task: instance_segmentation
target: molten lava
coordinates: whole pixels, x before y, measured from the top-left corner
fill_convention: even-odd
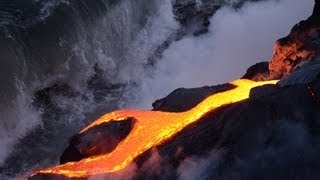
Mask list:
[[[131,132],[123,141],[119,143],[115,150],[110,153],[87,158],[77,162],[71,162],[44,170],[38,172],[38,173],[63,175],[69,177],[86,177],[98,174],[103,174],[122,170],[132,163],[134,159],[151,148],[159,145],[170,138],[190,124],[198,120],[207,113],[221,106],[241,101],[248,98],[251,89],[255,87],[267,84],[274,84],[278,81],[255,82],[248,80],[237,80],[231,83],[237,87],[234,89],[212,95],[204,100],[191,110],[179,113],[174,113],[155,111],[131,110],[121,110],[110,113],[103,116],[82,130],[81,133],[97,125],[111,120],[120,121],[132,116],[137,120]]]

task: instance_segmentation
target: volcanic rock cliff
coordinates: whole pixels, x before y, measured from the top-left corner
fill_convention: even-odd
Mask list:
[[[274,55],[270,63],[269,67],[272,78],[280,78],[288,75],[295,69],[300,67],[304,63],[308,60],[315,56],[319,56],[320,49],[319,46],[320,34],[319,36],[320,24],[319,20],[320,12],[319,1],[316,1],[313,14],[306,20],[301,22],[294,26],[290,33],[287,37],[278,40],[274,48]]]
[[[320,2],[316,0],[314,8],[313,13],[308,19],[300,22],[294,26],[288,36],[282,38],[277,41],[274,47],[274,54],[272,58],[269,63],[265,62],[257,64],[248,69],[247,74],[242,78],[247,78],[255,80],[280,79],[289,75],[295,70],[299,68],[306,63],[312,61],[319,56],[320,50],[319,46],[320,38]]]
[[[319,179],[320,157],[319,153],[320,147],[320,59],[319,55],[320,31],[320,0],[316,0],[315,8],[312,15],[306,20],[295,25],[288,36],[277,41],[274,51],[274,56],[269,63],[260,63],[251,67],[243,78],[255,80],[282,79],[275,85],[266,85],[252,89],[249,98],[238,103],[228,104],[208,113],[197,121],[188,126],[163,143],[153,147],[140,155],[133,160],[134,168],[129,168],[120,173],[98,175],[104,179],[176,179],[180,178],[217,179]],[[61,163],[77,161],[89,157],[109,153],[129,134],[135,121],[133,117],[125,120],[121,123],[112,121],[94,126],[86,131],[76,135],[71,139],[70,144],[61,157]],[[225,84],[217,86],[188,89],[180,89],[176,90],[166,97],[153,103],[154,111],[184,112],[194,107],[210,95],[236,88],[231,84]],[[69,179],[68,177],[53,173],[43,173],[39,172],[29,177],[29,179]],[[89,178],[85,175],[80,178]]]

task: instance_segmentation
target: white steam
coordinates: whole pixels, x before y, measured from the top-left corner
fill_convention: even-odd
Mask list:
[[[248,67],[258,62],[267,61],[271,58],[273,46],[276,40],[287,35],[295,24],[311,15],[314,1],[310,0],[303,1],[299,0],[282,0],[280,1],[271,1],[255,3],[247,3],[241,9],[237,10],[229,8],[224,8],[218,11],[211,19],[211,24],[209,28],[209,33],[199,37],[186,37],[181,40],[174,43],[164,52],[163,57],[156,65],[156,69],[150,76],[145,78],[142,82],[136,93],[139,97],[139,107],[146,108],[155,100],[163,97],[175,89],[181,87],[192,87],[217,84],[227,82],[234,79],[240,78],[245,72]],[[136,103],[133,107],[137,107]]]
[[[209,156],[204,158],[191,157],[184,160],[180,165],[178,169],[179,179],[182,180],[186,180],[205,179],[211,179],[208,177],[209,173],[208,169],[213,170],[211,169],[216,169],[220,164],[222,160],[224,152],[223,151],[213,150],[215,151],[211,152]],[[212,171],[214,172],[209,172],[211,177],[215,176],[213,174],[218,172]]]

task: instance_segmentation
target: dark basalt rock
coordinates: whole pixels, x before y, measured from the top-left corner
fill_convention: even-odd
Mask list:
[[[71,138],[69,145],[63,153],[60,158],[60,163],[63,164],[68,162],[77,161],[81,160],[81,159],[89,157],[103,154],[108,153],[115,149],[119,142],[120,142],[129,134],[133,127],[135,122],[136,121],[132,118],[126,120],[120,121],[112,121],[95,126],[82,133],[76,135]]]
[[[319,16],[320,14],[320,0],[315,0],[315,4],[313,12],[313,14]]]
[[[267,62],[261,62],[252,66],[248,69],[246,73],[242,78],[243,79],[248,79],[256,81],[261,81],[269,79],[269,63]]]
[[[265,86],[258,87],[251,89],[249,97],[252,98],[259,98],[265,96],[270,96],[272,94],[279,93],[277,92],[281,91],[280,87],[276,85],[263,85]]]
[[[153,108],[153,110],[158,111],[177,112],[181,112],[186,111],[191,109],[206,98],[213,94],[229,90],[235,87],[231,84],[223,84],[225,85],[210,86],[212,87],[207,86],[199,88],[190,88],[192,89],[181,88],[177,89],[164,98],[156,101],[152,104]]]
[[[307,63],[306,63],[301,67],[298,68],[289,76],[282,78],[279,83],[282,86],[288,86],[296,84],[307,84],[312,82],[316,80],[318,77],[320,73],[320,59],[316,58],[317,59],[312,59]]]

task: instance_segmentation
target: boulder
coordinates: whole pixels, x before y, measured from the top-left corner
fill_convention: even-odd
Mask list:
[[[120,142],[129,134],[133,127],[135,122],[134,118],[130,118],[122,121],[111,121],[107,123],[103,123],[98,126],[94,126],[86,131],[76,135],[71,138],[69,145],[63,153],[60,158],[60,165],[69,162],[78,161],[84,158],[108,153],[115,149],[119,142]]]
[[[270,79],[269,78],[269,63],[267,62],[261,62],[252,66],[248,69],[246,73],[242,78],[243,79],[248,79],[256,81],[261,81]]]
[[[222,85],[212,86],[207,86],[199,88],[189,88],[191,89],[184,88],[180,88],[175,90],[166,97],[162,99],[157,100],[152,104],[153,108],[154,111],[158,111],[177,112],[181,112],[189,110],[196,106],[199,103],[209,96],[213,94],[229,90],[233,88],[234,88],[234,86],[230,84],[226,84]]]

